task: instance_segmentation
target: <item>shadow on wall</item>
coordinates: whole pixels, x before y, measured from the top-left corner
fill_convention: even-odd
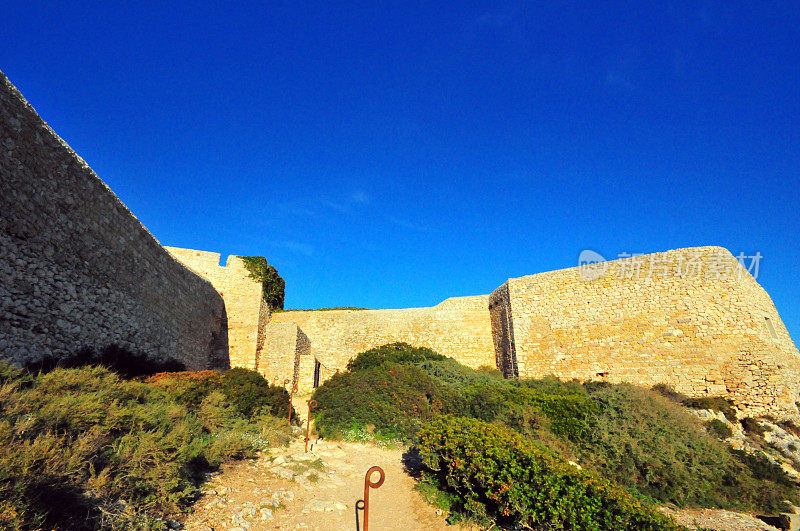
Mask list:
[[[174,358],[163,360],[155,359],[142,352],[134,351],[116,344],[109,344],[98,351],[91,347],[84,347],[69,355],[57,357],[50,355],[26,364],[25,369],[34,374],[39,373],[48,373],[58,368],[77,368],[96,365],[100,365],[116,373],[123,378],[131,378],[149,375],[161,372],[174,372],[187,370],[185,364],[179,360]]]
[[[221,315],[218,319],[218,329],[215,331],[211,330],[211,337],[208,348],[209,356],[209,368],[214,369],[225,370],[231,368],[229,344],[227,311],[223,299],[222,311]]]

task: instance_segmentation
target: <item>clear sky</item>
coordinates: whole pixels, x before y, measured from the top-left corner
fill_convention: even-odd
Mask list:
[[[163,244],[244,255],[265,255],[287,280],[287,307],[359,306],[380,308],[432,305],[450,296],[488,293],[508,278],[577,265],[580,250],[593,249],[607,258],[698,245],[722,245],[734,253],[761,254],[758,281],[769,291],[796,341],[800,331],[800,2],[451,2],[234,2],[27,2],[0,3],[0,66],[42,116],[94,169]]]

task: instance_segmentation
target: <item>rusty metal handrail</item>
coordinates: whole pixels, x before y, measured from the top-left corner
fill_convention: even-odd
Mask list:
[[[312,399],[308,403],[307,427],[306,431],[305,444],[305,453],[308,453],[308,448],[310,429],[310,419],[311,409],[316,408],[318,404],[316,400]]]
[[[367,472],[365,476],[364,495],[364,520],[363,531],[368,531],[369,519],[369,489],[373,488],[377,489],[382,485],[385,479],[385,474],[383,470],[380,466],[372,466]],[[377,472],[381,475],[377,482],[373,482],[371,479],[373,472]]]
[[[292,403],[293,395],[298,392],[298,386],[295,384],[289,392],[288,413],[288,424],[291,428],[292,410]],[[285,385],[289,383],[291,379],[286,379],[284,382]]]

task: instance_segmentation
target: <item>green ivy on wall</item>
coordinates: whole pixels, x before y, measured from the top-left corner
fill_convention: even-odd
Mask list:
[[[262,283],[263,287],[263,299],[274,309],[283,309],[284,305],[285,289],[285,281],[278,273],[277,269],[273,266],[268,264],[265,257],[257,256],[242,256],[241,258],[250,274],[249,276],[257,281]]]

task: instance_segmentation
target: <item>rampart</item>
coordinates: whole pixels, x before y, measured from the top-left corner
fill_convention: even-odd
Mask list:
[[[84,347],[101,348],[114,343],[161,359],[172,357],[182,360],[190,369],[227,366],[227,346],[224,303],[212,286],[175,261],[86,164],[52,131],[1,72],[0,75],[0,357],[19,364],[35,361],[45,355],[61,356]]]
[[[618,260],[594,266],[596,270],[573,268],[510,279],[490,296],[499,366],[507,374],[526,378],[553,375],[563,378],[633,383],[648,386],[664,382],[691,396],[714,395],[730,397],[747,414],[796,414],[800,379],[800,356],[768,294],[728,251],[719,247],[698,247]]]
[[[417,346],[428,347],[474,368],[485,365],[495,366],[495,357],[488,308],[488,296],[452,297],[433,307],[401,309],[360,310],[290,311],[273,313],[267,328],[267,342],[279,334],[279,328],[271,328],[281,323],[294,323],[307,336],[310,346],[309,362],[299,365],[299,381],[301,389],[311,388],[313,377],[313,359],[320,361],[322,374],[316,380],[321,381],[337,370],[344,369],[348,361],[358,353],[387,343],[402,341]],[[270,354],[266,349],[259,362],[259,367],[267,367]],[[282,345],[280,352],[289,352],[293,347]],[[284,341],[292,339],[290,335],[282,336]]]
[[[259,330],[263,330],[269,317],[269,306],[263,299],[263,286],[251,277],[241,258],[233,255],[229,256],[224,267],[219,265],[221,254],[173,247],[165,247],[169,253],[195,273],[210,282],[223,298],[227,312],[229,355],[231,366],[255,369],[258,356],[263,346],[264,336],[259,334]]]

